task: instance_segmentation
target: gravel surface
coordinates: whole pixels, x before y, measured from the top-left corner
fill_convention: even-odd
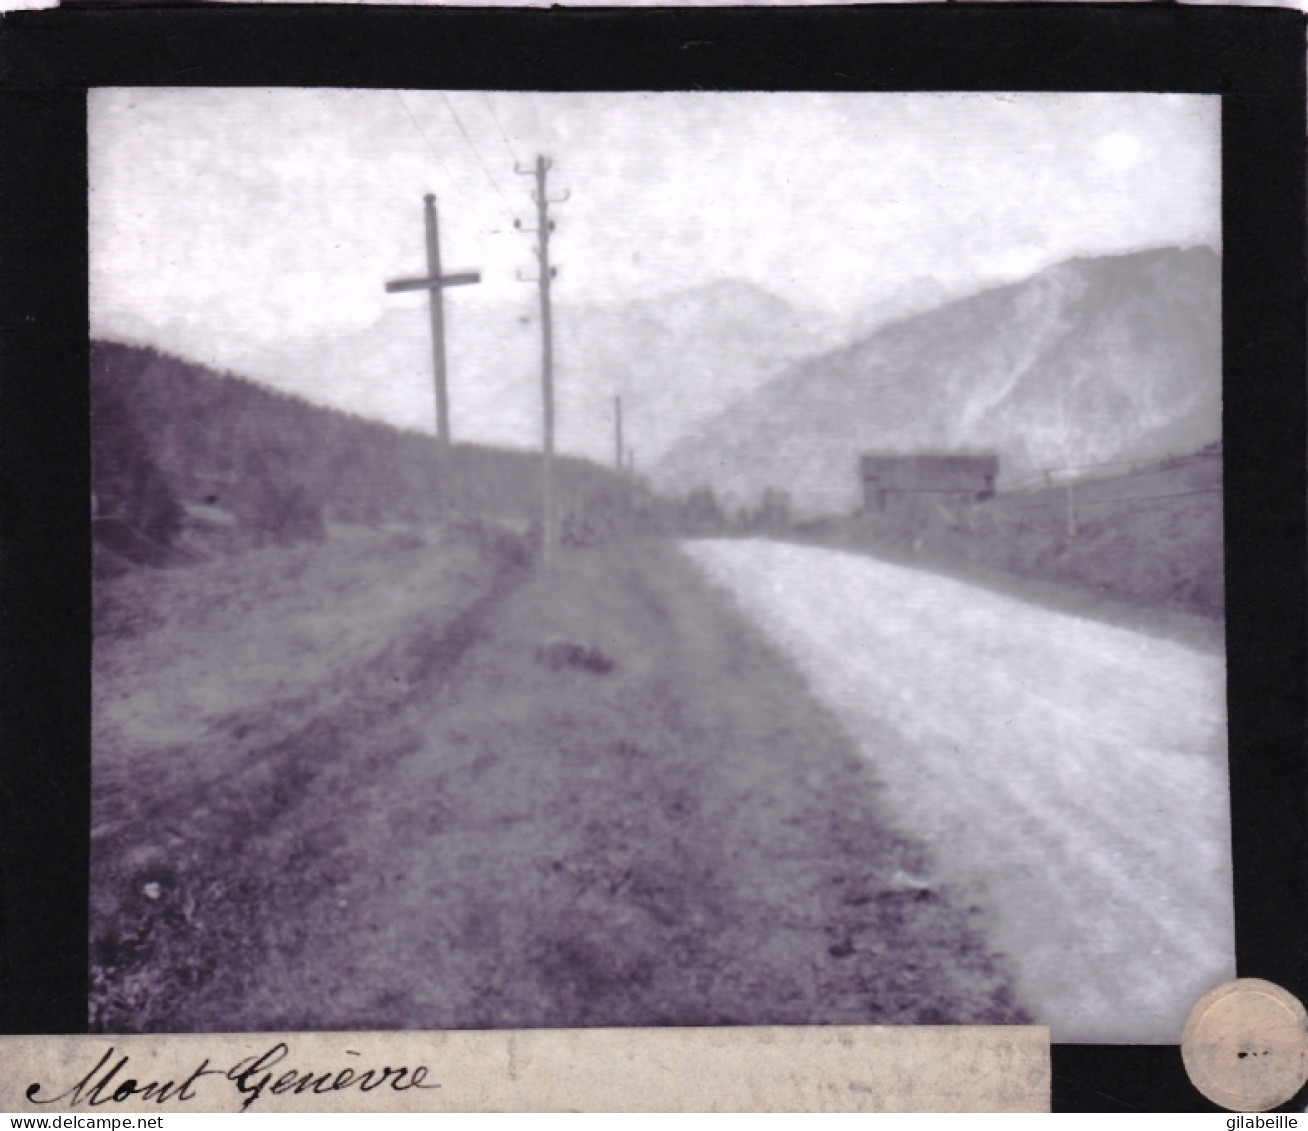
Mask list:
[[[990,937],[1013,961],[1020,1001],[1062,1042],[1177,1043],[1189,1008],[1207,988],[1235,976],[1223,658],[1164,639],[1053,611],[945,577],[849,553],[757,539],[691,541],[684,548],[709,579],[732,594],[740,610],[804,673],[814,694],[835,714],[887,788],[887,802],[898,826],[933,849],[935,878],[980,893]]]

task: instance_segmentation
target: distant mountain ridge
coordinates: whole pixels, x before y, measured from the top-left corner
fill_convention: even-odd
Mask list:
[[[647,467],[673,443],[801,358],[828,348],[842,340],[821,316],[798,310],[771,292],[733,278],[625,302],[576,304],[557,299],[553,308],[557,450],[607,463],[613,452],[613,396],[623,396],[628,446]],[[223,359],[210,358],[211,367],[229,369],[295,395],[404,429],[430,431],[433,426],[432,360],[429,319],[422,303],[404,295],[373,326],[332,335],[286,339],[273,343],[244,343],[238,334],[223,340]],[[446,350],[452,433],[456,441],[538,451],[541,441],[541,341],[538,303],[525,286],[521,301],[486,300],[468,290],[451,292],[446,299]],[[128,336],[142,344],[160,344],[161,339],[140,326]],[[181,356],[194,356],[185,348],[169,347]]]
[[[1221,437],[1220,258],[1207,246],[1068,260],[1019,283],[993,288],[879,329],[850,346],[804,359],[721,411],[696,434],[679,440],[651,471],[656,488],[685,491],[707,484],[730,505],[755,500],[769,487],[786,489],[801,513],[844,513],[858,506],[857,457],[864,451],[892,452],[983,450],[1000,454],[1002,482],[1047,467],[1072,467],[1123,459],[1151,459],[1196,449]]]
[[[608,422],[612,395],[622,395],[629,443],[645,463],[653,462],[678,440],[693,433],[729,405],[766,384],[799,359],[832,346],[840,340],[835,330],[769,291],[738,279],[725,279],[712,284],[609,306],[560,307],[557,320],[561,415]]]

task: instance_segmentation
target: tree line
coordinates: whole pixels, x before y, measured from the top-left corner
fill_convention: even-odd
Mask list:
[[[539,458],[535,453],[461,444],[442,450],[429,435],[402,430],[278,392],[229,373],[220,373],[150,348],[98,341],[91,346],[91,405],[93,508],[98,534],[124,547],[129,530],[137,544],[170,548],[196,516],[232,526],[255,545],[321,538],[328,522],[375,526],[387,523],[423,524],[458,518],[529,526],[539,512]],[[563,457],[556,470],[565,497],[586,507],[616,494],[614,473],[588,461]]]

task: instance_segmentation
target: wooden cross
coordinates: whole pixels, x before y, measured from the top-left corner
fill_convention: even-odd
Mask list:
[[[388,293],[418,290],[425,290],[429,292],[437,415],[437,437],[441,445],[448,445],[450,438],[444,342],[443,288],[480,283],[480,273],[476,271],[464,271],[442,276],[441,269],[436,199],[432,193],[424,196],[428,273],[426,277],[393,280],[386,283],[385,288]]]

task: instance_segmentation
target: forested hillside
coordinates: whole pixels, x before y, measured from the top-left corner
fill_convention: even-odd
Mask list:
[[[308,403],[229,374],[221,374],[148,348],[94,341],[91,352],[93,480],[97,541],[121,556],[161,564],[190,535],[208,545],[283,543],[322,537],[329,523],[366,525],[419,524],[456,518],[505,523],[526,529],[539,510],[539,457],[532,453],[458,444],[442,454],[432,438]],[[563,503],[578,507],[612,492],[610,473],[583,460],[560,459],[557,472]]]

